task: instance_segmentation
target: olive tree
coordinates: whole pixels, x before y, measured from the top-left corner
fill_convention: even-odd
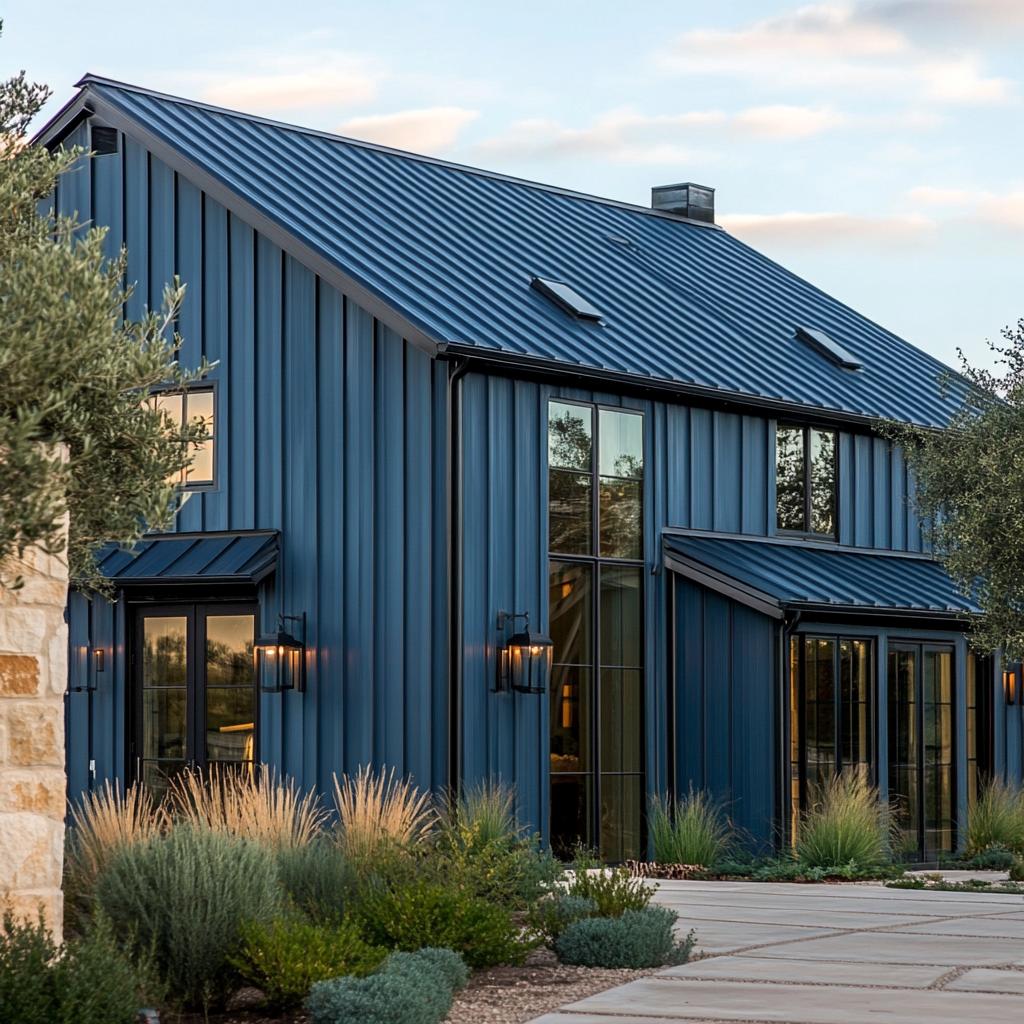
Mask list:
[[[182,498],[171,481],[179,478],[205,428],[174,423],[145,399],[155,384],[181,388],[208,371],[206,364],[187,372],[176,362],[181,340],[174,329],[184,290],[176,280],[165,289],[162,308],[132,322],[122,316],[130,293],[124,251],[112,258],[105,251],[105,229],[54,213],[52,200],[59,177],[81,173],[89,155],[77,149],[51,151],[28,142],[29,125],[50,94],[45,86],[30,83],[22,73],[0,84],[0,578],[7,587],[18,583],[9,561],[33,546],[67,558],[72,580],[102,587],[94,562],[94,550],[105,541],[133,542],[148,529],[168,528]],[[65,513],[70,520],[66,542],[63,527]]]
[[[983,609],[972,630],[972,642],[981,650],[1003,649],[1012,660],[1024,658],[1024,319],[1003,331],[1003,343],[991,346],[996,358],[994,370],[973,368],[961,354],[965,374],[971,386],[947,430],[937,431],[894,424],[887,425],[886,434],[903,446],[917,482],[916,503],[938,556],[964,593],[973,593]]]

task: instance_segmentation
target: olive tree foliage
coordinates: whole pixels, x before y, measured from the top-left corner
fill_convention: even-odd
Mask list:
[[[972,386],[948,430],[939,432],[895,424],[886,425],[886,434],[903,447],[917,482],[916,502],[936,552],[963,592],[974,593],[984,611],[974,622],[970,640],[980,651],[1003,649],[1012,660],[1024,658],[1024,319],[1003,331],[1004,343],[990,345],[996,357],[995,370],[971,368],[961,351],[964,373]]]
[[[176,281],[165,290],[162,309],[132,323],[122,317],[130,290],[125,284],[125,253],[109,260],[104,251],[105,230],[49,211],[58,177],[82,173],[89,155],[80,150],[54,151],[27,142],[28,126],[49,95],[46,87],[26,81],[24,73],[0,83],[0,574],[1,586],[20,583],[9,562],[32,547],[67,558],[72,579],[101,590],[104,584],[95,567],[94,550],[106,540],[131,544],[148,529],[168,528],[182,498],[170,481],[187,465],[204,428],[176,424],[145,400],[154,384],[180,388],[207,372],[208,365],[187,373],[176,362],[181,339],[173,329],[185,289]],[[65,513],[69,513],[69,535],[65,545],[62,526]]]

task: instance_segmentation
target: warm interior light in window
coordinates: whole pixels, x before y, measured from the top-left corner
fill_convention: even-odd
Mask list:
[[[573,583],[570,581],[563,581],[561,585],[561,596],[563,599],[568,597],[572,593],[573,587]]]

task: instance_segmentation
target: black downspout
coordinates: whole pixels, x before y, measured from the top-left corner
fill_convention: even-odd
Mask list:
[[[780,746],[777,796],[780,819],[779,833],[784,847],[787,838],[792,839],[789,833],[791,814],[792,789],[789,774],[791,769],[789,754],[792,724],[788,718],[789,695],[787,691],[787,653],[789,641],[800,621],[802,613],[799,609],[794,612],[787,612],[779,624],[777,635],[779,648],[777,655],[778,684],[776,688],[779,704],[777,719],[777,730]]]
[[[450,362],[447,389],[447,449],[449,462],[446,486],[446,506],[448,537],[447,615],[449,635],[449,680],[448,793],[453,797],[458,793],[462,775],[462,680],[463,670],[462,645],[463,599],[461,582],[462,564],[462,501],[463,481],[461,380],[469,369],[469,359],[464,357]]]

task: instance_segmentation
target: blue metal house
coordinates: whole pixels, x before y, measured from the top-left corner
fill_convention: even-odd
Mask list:
[[[110,253],[126,245],[137,316],[177,273],[189,286],[180,324],[184,364],[217,360],[212,377],[184,395],[156,395],[172,417],[206,419],[212,434],[181,485],[190,492],[173,533],[103,557],[118,599],[71,596],[71,676],[67,705],[69,797],[110,778],[160,783],[185,763],[265,761],[317,788],[365,763],[393,765],[431,789],[497,777],[516,787],[520,816],[562,850],[583,839],[613,861],[645,852],[644,811],[649,795],[707,787],[760,847],[783,843],[817,784],[843,767],[864,772],[900,810],[910,852],[923,860],[953,846],[980,777],[1022,775],[1021,689],[997,658],[971,654],[963,633],[972,607],[927,553],[903,456],[875,432],[881,418],[943,427],[962,396],[962,380],[940,389],[944,366],[739,242],[714,223],[712,191],[689,185],[654,190],[652,209],[586,196],[227,111],[90,76],[40,136],[47,145],[83,144],[95,153],[59,185],[58,208],[108,227]]]

